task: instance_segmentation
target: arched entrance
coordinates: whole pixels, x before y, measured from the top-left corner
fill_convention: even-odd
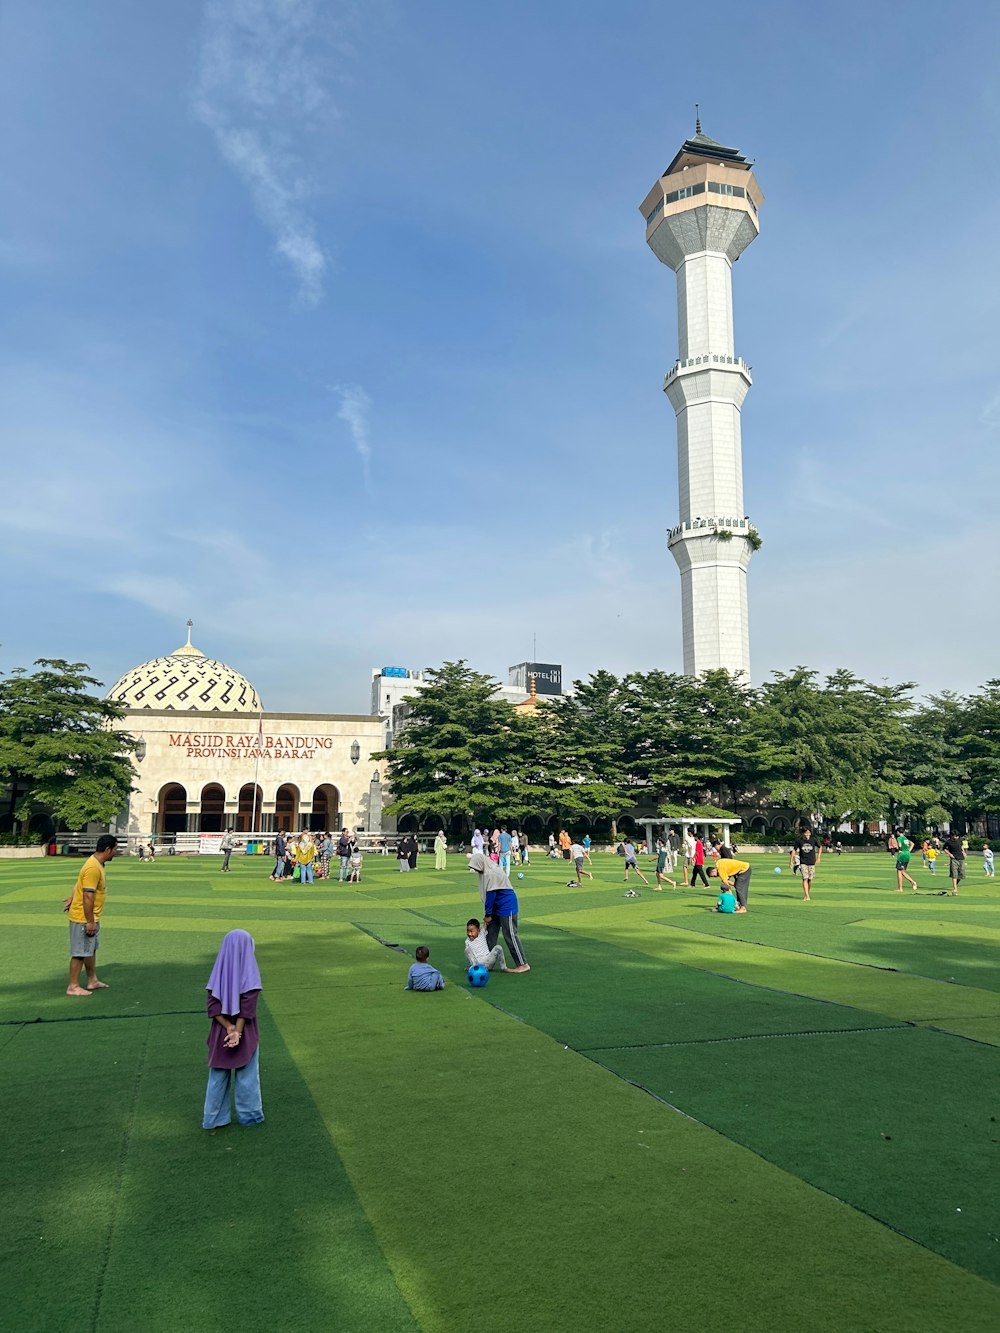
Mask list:
[[[205,786],[201,793],[200,828],[202,832],[222,832],[224,827],[225,793],[221,785],[213,783]]]
[[[247,834],[261,829],[262,790],[259,785],[250,783],[244,785],[240,790],[239,797],[237,823],[237,831]]]
[[[325,783],[315,788],[312,797],[312,810],[309,826],[312,831],[336,831],[340,828],[339,791],[333,784]]]
[[[186,831],[187,825],[187,790],[179,783],[168,783],[160,790],[156,831],[157,835],[172,834]]]
[[[275,812],[276,828],[281,831],[298,832],[300,792],[294,784],[284,784],[278,788],[275,799]]]
[[[407,814],[400,817],[397,822],[397,832],[402,833],[416,833],[419,827],[417,817],[411,814]]]

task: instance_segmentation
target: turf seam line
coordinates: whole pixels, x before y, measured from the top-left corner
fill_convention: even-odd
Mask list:
[[[945,985],[957,985],[962,989],[962,983],[947,981],[904,969],[847,959],[802,949],[797,949],[784,945],[767,944],[761,941],[754,941],[732,936],[740,944],[782,952],[792,953],[800,956],[820,959],[825,962],[829,962],[908,977],[931,983]],[[706,939],[724,939],[728,937],[717,936],[694,930],[690,927],[661,922],[652,923],[667,929],[674,929]],[[826,1003],[838,1003],[827,1001],[820,1001]],[[710,969],[694,969],[708,971]],[[780,992],[791,994],[796,992]]]
[[[95,1014],[91,1013],[55,1018],[39,1016],[29,1019],[0,1020],[0,1026],[27,1026],[41,1024],[49,1024],[72,1023],[92,1021],[110,1021],[155,1018],[167,1016],[204,1015],[204,1009],[185,1010],[157,1011],[133,1013]]]
[[[949,1029],[940,1028],[928,1022],[921,1025],[927,1030],[951,1037],[956,1037],[962,1040],[985,1046],[992,1049],[996,1049],[997,1043],[971,1037],[966,1034]]]
[[[834,1035],[850,1035],[875,1032],[913,1029],[919,1025],[906,1021],[898,1023],[866,1027],[816,1030],[810,1029],[771,1033],[754,1033],[735,1036],[681,1040],[652,1043],[640,1043],[598,1047],[573,1048],[584,1054],[593,1051],[606,1051],[660,1049],[669,1047],[805,1037],[818,1037]]]
[[[140,1093],[150,1041],[150,1029],[147,1025],[137,1064],[130,1105],[124,1133],[115,1170],[115,1185],[110,1218],[98,1268],[97,1283],[91,1321],[91,1333],[97,1333],[103,1300],[105,1282],[110,1261],[124,1192],[126,1164],[129,1156],[137,1115]]]
[[[392,943],[384,939],[375,932],[353,921],[351,925],[356,929],[360,931],[370,938],[386,947],[394,950],[409,956],[407,950],[402,946],[398,944]]]

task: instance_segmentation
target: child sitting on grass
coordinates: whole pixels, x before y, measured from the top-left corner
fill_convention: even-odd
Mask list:
[[[716,906],[713,910],[720,913],[731,914],[735,914],[737,898],[730,888],[726,888],[722,893],[719,898]]]
[[[429,951],[426,946],[419,946],[415,952],[416,962],[410,966],[405,989],[417,991],[431,991],[444,989],[445,981],[440,972],[428,963]]]
[[[469,966],[479,964],[491,970],[496,966],[502,971],[508,971],[502,947],[498,942],[491,950],[482,932],[480,922],[476,919],[470,919],[467,924],[467,936],[464,948],[466,960]]]

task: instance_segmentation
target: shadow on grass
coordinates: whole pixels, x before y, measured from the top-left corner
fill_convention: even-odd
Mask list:
[[[261,1063],[265,1124],[248,1130],[233,1126],[211,1137],[200,1128],[206,1073],[207,1015],[171,1016],[28,1025],[0,1052],[8,1165],[3,1180],[5,1322],[10,1328],[63,1329],[88,1321],[96,1330],[188,1330],[206,1327],[415,1329],[415,1323],[394,1282],[311,1095],[266,1008],[261,1006]],[[167,999],[203,1002],[207,970],[203,958],[173,964]],[[80,1236],[87,1236],[87,1262],[66,1261],[80,1250]],[[139,966],[151,988],[163,970]]]

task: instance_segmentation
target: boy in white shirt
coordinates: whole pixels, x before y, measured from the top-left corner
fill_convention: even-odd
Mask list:
[[[591,871],[584,870],[584,858],[586,854],[585,849],[581,844],[574,842],[570,848],[570,856],[574,863],[576,872],[576,879],[567,883],[567,887],[580,887],[582,883],[582,875],[587,875],[592,881],[594,877]]]
[[[496,966],[502,971],[508,971],[502,946],[498,943],[491,950],[488,946],[485,935],[482,933],[480,923],[477,919],[470,919],[467,924],[467,938],[465,944],[465,956],[469,967],[479,964],[491,970]]]
[[[990,845],[986,844],[983,849],[984,867],[984,872],[986,877],[995,877],[994,853]]]

